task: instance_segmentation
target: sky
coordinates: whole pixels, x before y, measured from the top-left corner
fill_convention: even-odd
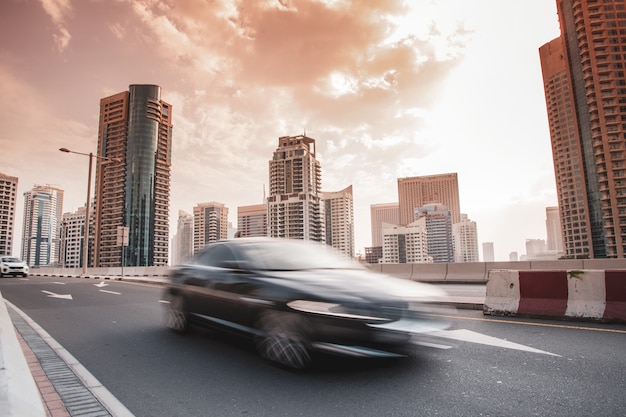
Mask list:
[[[19,177],[14,252],[19,257],[25,192],[37,185],[49,184],[64,190],[63,212],[75,212],[86,200],[88,157],[58,152],[61,147],[84,153],[96,152],[100,99],[127,90],[130,84],[156,84],[162,86],[162,99],[173,105],[173,125],[170,215],[170,238],[175,232],[179,209],[191,213],[197,203],[215,201],[229,207],[229,218],[236,228],[238,206],[263,203],[269,180],[269,162],[281,136],[306,135],[316,140],[317,157],[322,167],[322,191],[338,191],[353,185],[356,252],[371,245],[370,205],[398,201],[397,178],[457,172],[461,211],[477,224],[479,246],[493,241],[496,261],[507,261],[511,252],[524,255],[526,239],[546,239],[545,207],[558,205],[538,48],[560,35],[555,0],[160,0],[1,0],[0,9],[0,173]]]

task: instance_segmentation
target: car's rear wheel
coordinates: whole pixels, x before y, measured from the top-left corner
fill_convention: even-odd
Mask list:
[[[179,295],[173,295],[171,298],[165,314],[165,323],[168,328],[179,333],[186,333],[189,329],[189,322],[185,299]]]
[[[255,342],[258,353],[264,358],[276,363],[295,369],[304,369],[309,366],[312,360],[309,341],[307,337],[305,322],[303,318],[295,314],[278,312],[267,312],[261,316],[257,324],[260,334],[255,338]]]

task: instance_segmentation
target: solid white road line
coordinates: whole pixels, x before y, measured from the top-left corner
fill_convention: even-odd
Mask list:
[[[122,293],[108,290],[101,290],[103,289],[99,290],[99,292],[107,293],[110,294],[119,295]]]

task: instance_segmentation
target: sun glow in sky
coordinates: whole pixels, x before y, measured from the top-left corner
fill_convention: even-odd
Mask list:
[[[85,204],[87,159],[58,152],[60,146],[81,152],[96,152],[99,99],[128,89],[129,84],[159,84],[163,90],[162,99],[172,104],[174,125],[170,214],[171,234],[175,233],[178,210],[192,211],[194,204],[215,200],[228,206],[235,227],[238,206],[262,203],[268,180],[268,162],[281,137],[305,133],[316,140],[324,191],[337,191],[353,184],[357,252],[371,244],[370,204],[397,202],[397,178],[458,172],[462,212],[477,222],[479,243],[493,241],[497,260],[507,260],[510,252],[525,253],[525,239],[546,239],[545,207],[557,205],[553,167],[538,48],[559,35],[555,0],[378,0],[364,1],[266,0],[227,0],[208,2],[197,0],[5,0],[0,3],[0,86],[3,97],[0,114],[0,172],[19,178],[14,254],[19,256],[24,193],[37,184],[50,184],[65,190],[64,212],[70,212]]]

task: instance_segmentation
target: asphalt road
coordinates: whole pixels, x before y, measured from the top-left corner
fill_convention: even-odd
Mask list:
[[[449,316],[451,327],[447,331],[421,339],[410,357],[392,361],[350,360],[326,357],[312,369],[303,373],[284,370],[260,359],[247,341],[198,329],[185,337],[168,332],[162,325],[161,287],[120,282],[65,278],[0,278],[0,290],[3,296],[33,319],[77,359],[136,416],[483,416],[626,416],[626,355],[626,326],[483,316],[481,311],[461,310]]]

